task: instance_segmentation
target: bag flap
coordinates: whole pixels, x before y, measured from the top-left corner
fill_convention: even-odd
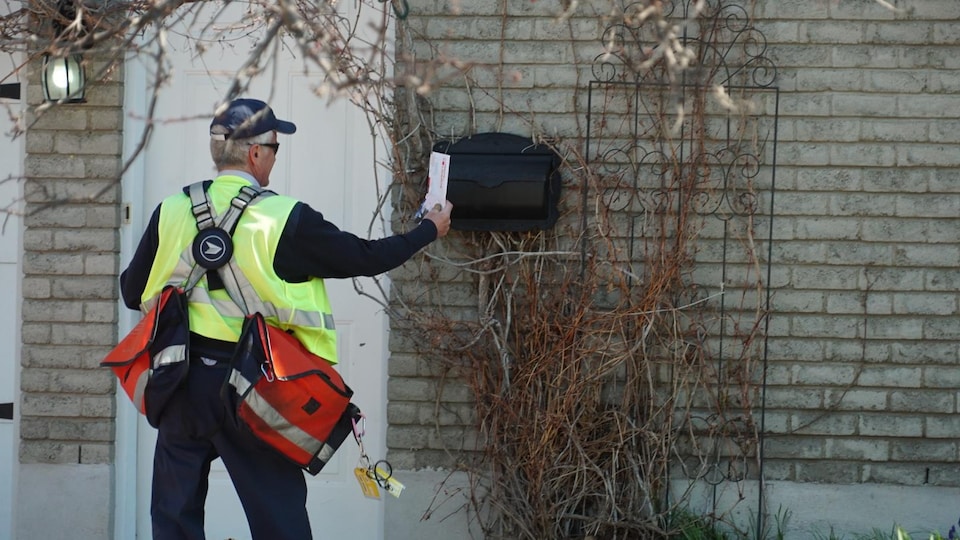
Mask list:
[[[161,318],[160,313],[164,310],[173,294],[179,292],[177,288],[168,285],[163,290],[157,303],[114,348],[106,356],[99,365],[103,367],[112,367],[125,365],[134,361],[147,350],[153,342],[157,332],[158,324]]]
[[[279,328],[267,324],[260,313],[253,313],[246,322],[249,327],[250,333],[256,335],[258,354],[262,354],[262,360],[268,360],[272,374],[281,380],[290,380],[313,374],[319,375],[330,381],[331,385],[345,395],[352,392],[343,381],[340,375],[329,362],[311,353],[297,340],[295,336]]]
[[[264,324],[267,329],[269,348],[273,362],[273,369],[278,378],[282,380],[287,380],[314,373],[321,373],[343,383],[339,374],[330,363],[322,358],[311,353],[298,341],[294,335],[276,327]]]

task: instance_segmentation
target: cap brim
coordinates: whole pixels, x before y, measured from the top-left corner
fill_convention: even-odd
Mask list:
[[[276,126],[275,128],[277,132],[285,134],[292,134],[296,132],[296,125],[291,122],[289,122],[277,119]]]

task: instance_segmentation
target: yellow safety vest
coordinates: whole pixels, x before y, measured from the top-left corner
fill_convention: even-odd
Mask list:
[[[242,272],[239,279],[247,312],[260,312],[269,324],[291,331],[309,351],[333,364],[337,362],[336,333],[331,309],[323,280],[318,278],[298,283],[286,282],[276,275],[273,264],[279,240],[290,213],[297,201],[290,197],[276,195],[256,200],[245,209],[232,236],[234,247],[233,261]],[[159,246],[147,283],[141,297],[141,309],[148,309],[166,285],[184,286],[193,266],[191,245],[198,232],[190,198],[183,193],[166,198],[161,205],[159,224]],[[223,289],[211,291],[204,276],[189,293],[188,311],[190,331],[212,339],[235,342],[239,339],[245,313]],[[209,187],[207,196],[217,216],[223,214],[242,186],[249,185],[246,179],[229,174],[217,178]]]

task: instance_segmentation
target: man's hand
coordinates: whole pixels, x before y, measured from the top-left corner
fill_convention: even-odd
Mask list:
[[[453,206],[449,201],[446,201],[442,209],[438,203],[423,217],[434,223],[437,229],[437,238],[441,238],[447,234],[450,228],[451,213]]]

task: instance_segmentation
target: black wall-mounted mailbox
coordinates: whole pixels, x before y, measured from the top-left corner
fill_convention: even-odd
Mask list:
[[[433,150],[450,155],[447,198],[454,206],[451,227],[460,230],[489,231],[518,231],[549,228],[556,222],[558,215],[557,207],[560,192],[559,157],[547,146],[534,144],[531,139],[504,133],[485,133],[455,141],[446,141],[435,144]]]

